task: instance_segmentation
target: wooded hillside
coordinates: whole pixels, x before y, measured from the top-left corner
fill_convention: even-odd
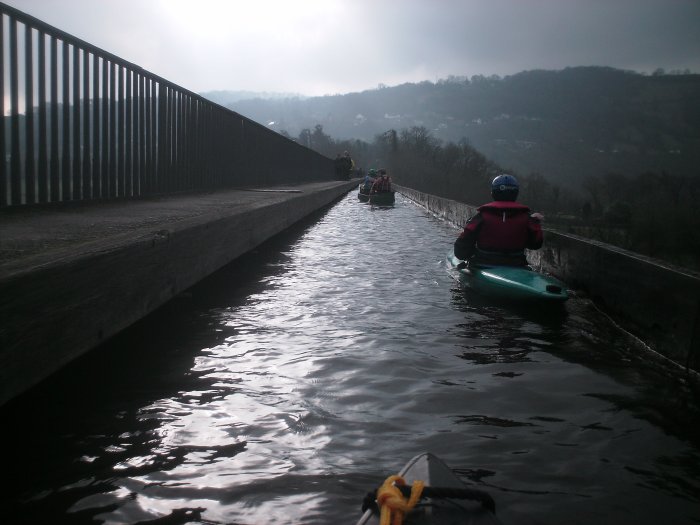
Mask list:
[[[502,78],[478,76],[379,88],[358,93],[310,98],[263,99],[243,100],[228,104],[230,108],[269,127],[294,136],[319,124],[333,138],[369,141],[390,129],[426,128],[436,139],[457,143],[465,141],[499,165],[523,174],[539,174],[554,183],[580,188],[588,177],[616,173],[631,176],[647,171],[663,171],[680,176],[700,176],[700,74],[665,74],[645,75],[603,67],[578,67],[555,71],[530,71]]]

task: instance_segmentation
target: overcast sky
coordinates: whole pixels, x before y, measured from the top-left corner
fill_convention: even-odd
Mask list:
[[[218,90],[245,90],[318,95],[344,93],[425,80],[434,81],[448,76],[507,75],[530,69],[560,69],[568,66],[601,65],[651,73],[655,69],[700,71],[700,0],[1,0],[7,4],[195,92]]]

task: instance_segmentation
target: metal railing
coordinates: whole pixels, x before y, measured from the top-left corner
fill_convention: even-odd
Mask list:
[[[333,179],[333,166],[331,160],[272,131],[257,123],[0,2],[0,207],[65,201],[126,198],[190,191]]]

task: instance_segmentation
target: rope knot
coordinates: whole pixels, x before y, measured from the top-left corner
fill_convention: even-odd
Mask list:
[[[417,503],[421,496],[424,486],[424,481],[415,480],[412,485],[410,498],[405,498],[397,487],[397,485],[406,486],[405,480],[400,475],[393,475],[388,477],[377,491],[377,503],[380,507],[381,511],[380,516],[380,525],[401,525],[404,517]]]

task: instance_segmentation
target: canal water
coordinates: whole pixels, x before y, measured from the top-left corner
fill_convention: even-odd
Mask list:
[[[362,497],[415,455],[428,450],[443,458],[467,484],[491,493],[503,524],[687,524],[700,523],[700,422],[697,399],[675,370],[644,354],[643,345],[616,327],[584,297],[574,297],[558,312],[493,304],[462,289],[445,267],[444,258],[458,232],[401,196],[392,208],[371,207],[350,194],[303,224],[296,226],[181,295],[155,313],[2,410],[3,499],[1,523],[305,524],[354,523],[359,517]]]

